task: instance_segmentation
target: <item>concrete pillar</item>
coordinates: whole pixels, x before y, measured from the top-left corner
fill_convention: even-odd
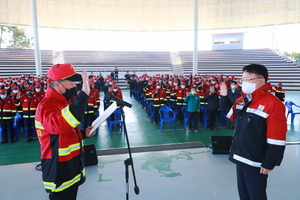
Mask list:
[[[195,0],[194,11],[194,42],[193,59],[193,74],[197,74],[198,62],[198,23],[199,19],[198,15],[199,11],[199,0]]]
[[[37,76],[41,76],[42,74],[41,55],[41,54],[39,46],[38,26],[37,13],[36,4],[36,0],[30,0],[31,11],[32,21],[33,32],[34,44],[35,62],[36,70],[36,74]]]

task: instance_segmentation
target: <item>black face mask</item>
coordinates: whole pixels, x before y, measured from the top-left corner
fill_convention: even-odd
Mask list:
[[[33,93],[32,92],[28,92],[27,95],[28,97],[32,97],[33,95]]]
[[[74,87],[70,89],[66,89],[66,92],[62,95],[65,96],[67,100],[68,100],[75,96],[77,92],[77,87]]]
[[[65,89],[66,90],[65,93],[61,94],[66,97],[67,100],[69,100],[76,95],[77,91],[77,87],[76,86],[71,88],[72,89],[67,89],[60,83]]]

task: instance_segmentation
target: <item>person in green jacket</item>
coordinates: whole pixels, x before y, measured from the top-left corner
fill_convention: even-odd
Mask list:
[[[199,124],[198,115],[199,117],[200,107],[200,98],[196,91],[196,88],[194,87],[191,88],[191,93],[189,94],[185,97],[184,101],[187,102],[187,109],[188,113],[189,129],[190,131],[194,131],[197,132],[199,127],[198,122]]]

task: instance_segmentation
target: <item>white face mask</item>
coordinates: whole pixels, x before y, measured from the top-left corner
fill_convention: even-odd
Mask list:
[[[172,81],[169,81],[169,84],[172,84]]]
[[[196,91],[191,91],[192,94],[196,94]]]
[[[44,89],[44,92],[48,91],[46,90],[48,89]]]
[[[3,87],[7,90],[10,88],[8,87]]]
[[[14,92],[15,94],[19,92],[18,90],[13,90],[13,94]]]
[[[113,89],[114,92],[117,92],[119,90],[117,89]]]
[[[243,82],[242,85],[242,91],[247,94],[252,94],[256,89],[256,83]]]
[[[210,89],[210,92],[213,93],[215,92],[215,89]]]
[[[5,93],[4,95],[0,95],[1,98],[4,99],[5,99],[7,95]]]
[[[236,85],[231,85],[231,89],[236,89]]]
[[[4,83],[2,82],[0,82],[0,85],[4,85]]]
[[[185,85],[181,85],[181,88],[184,89],[185,87]]]
[[[176,86],[178,84],[176,83],[172,83]]]
[[[158,90],[159,88],[160,90],[160,86],[156,86]]]
[[[210,83],[214,84],[217,82],[213,81]]]
[[[40,92],[42,90],[40,89],[36,89],[35,88],[36,92]]]

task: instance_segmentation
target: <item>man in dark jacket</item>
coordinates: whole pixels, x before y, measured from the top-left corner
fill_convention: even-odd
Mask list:
[[[219,100],[218,95],[215,90],[215,85],[213,84],[212,83],[209,87],[209,93],[206,94],[203,100],[205,102],[207,102],[208,110],[207,109],[208,115],[208,120],[207,124],[208,126],[207,130],[217,130],[216,125],[216,119],[219,108]]]
[[[237,82],[235,81],[231,81],[230,88],[228,88],[228,97],[231,101],[231,102],[233,106],[237,98],[239,98],[241,96],[241,92],[238,88],[237,90]],[[235,122],[227,118],[227,128],[234,128],[235,126]]]
[[[266,67],[262,65],[253,64],[243,67],[242,86],[243,96],[237,99],[234,105],[231,107],[231,101],[228,97],[228,91],[225,84],[222,84],[220,94],[221,96],[220,105],[223,110],[231,120],[236,120],[236,125],[232,141],[229,159],[236,164],[237,178],[238,187],[240,199],[255,200],[267,200],[266,190],[268,174],[276,166],[280,166],[285,149],[287,126],[285,114],[285,107],[279,99],[270,93],[267,83],[268,77],[268,71]]]

